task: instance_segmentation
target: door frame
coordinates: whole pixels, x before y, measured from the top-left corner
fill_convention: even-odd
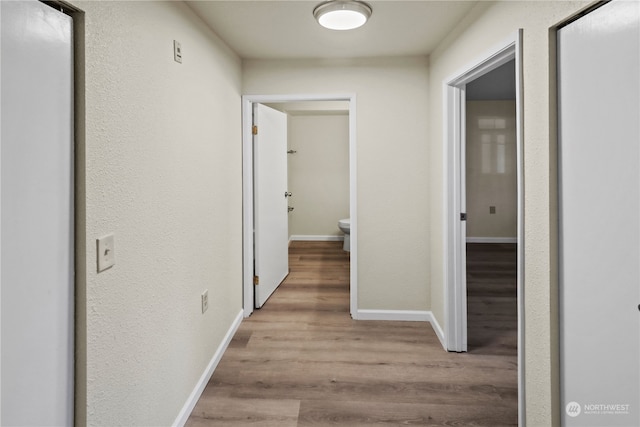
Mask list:
[[[245,318],[252,314],[254,307],[254,288],[253,277],[254,255],[253,218],[254,212],[253,199],[254,195],[253,180],[253,149],[252,120],[254,103],[271,103],[327,101],[349,101],[349,158],[350,226],[351,251],[350,262],[350,312],[353,319],[357,319],[357,258],[357,194],[356,121],[356,94],[295,94],[293,95],[242,95],[243,181],[243,309]]]
[[[524,201],[523,126],[523,85],[522,46],[523,30],[519,29],[507,39],[443,82],[444,115],[443,162],[444,197],[444,254],[443,267],[446,327],[445,332],[446,349],[450,351],[462,352],[467,351],[466,227],[465,222],[460,220],[466,194],[464,178],[465,168],[464,154],[466,138],[465,112],[466,92],[466,84],[510,61],[515,59],[516,108],[517,194],[517,296],[518,318],[518,415],[520,427],[525,425],[524,408],[524,320]]]

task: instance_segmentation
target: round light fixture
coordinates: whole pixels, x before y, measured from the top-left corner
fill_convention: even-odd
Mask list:
[[[319,24],[326,28],[334,30],[349,30],[357,28],[365,24],[372,14],[372,9],[368,4],[358,0],[330,0],[320,4],[314,9],[313,14]]]

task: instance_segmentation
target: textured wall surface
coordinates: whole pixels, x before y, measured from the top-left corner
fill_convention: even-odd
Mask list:
[[[338,220],[349,217],[349,114],[333,114],[313,115],[289,115],[289,148],[297,152],[288,156],[289,188],[293,195],[290,200],[290,205],[296,208],[289,214],[289,235],[343,236],[343,234],[338,228]]]
[[[170,425],[176,418],[241,308],[242,278],[241,237],[242,233],[241,142],[241,62],[184,4],[177,2],[87,2],[74,3],[85,12],[86,130],[84,145],[80,151],[86,166],[84,179],[78,182],[79,191],[86,194],[84,218],[78,218],[86,237],[84,288],[78,294],[77,366],[86,371],[77,376],[77,424],[82,425]],[[95,238],[114,232],[116,266],[97,275]],[[183,64],[173,62],[173,39],[182,43]],[[201,314],[200,295],[207,288],[209,292],[209,310]]]
[[[445,80],[460,74],[504,42],[520,28],[524,30],[523,47],[524,91],[525,251],[525,339],[526,411],[527,425],[534,426],[558,425],[559,419],[557,292],[555,204],[557,183],[551,172],[555,167],[555,141],[554,108],[555,100],[552,89],[555,84],[551,28],[588,5],[588,2],[563,1],[559,2],[517,1],[519,2],[480,3],[448,37],[430,57],[430,121],[432,125],[430,131],[430,195],[433,208],[431,212],[431,270],[432,310],[443,327],[445,307],[443,277],[443,220],[442,216],[443,184],[443,97],[441,89]]]
[[[428,60],[423,57],[381,59],[321,61],[304,60],[290,61],[250,60],[243,62],[243,92],[247,94],[299,94],[332,93],[357,95],[357,123],[358,299],[359,309],[427,310],[429,306],[429,213],[426,186],[428,181],[427,110]]]

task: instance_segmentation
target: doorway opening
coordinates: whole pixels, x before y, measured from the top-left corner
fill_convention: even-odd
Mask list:
[[[349,103],[345,101],[315,101],[309,102],[271,103],[265,105],[287,114],[288,129],[287,138],[287,159],[289,210],[289,242],[300,241],[342,241],[343,234],[338,227],[338,220],[349,218]]]
[[[467,86],[495,70],[507,67],[512,62],[514,66],[515,98],[515,187],[515,209],[516,275],[518,390],[518,417],[521,424],[524,420],[524,371],[523,356],[524,352],[523,247],[524,243],[523,202],[522,75],[521,43],[523,30],[519,30],[512,37],[444,82],[445,110],[444,164],[445,224],[445,252],[444,257],[446,336],[446,347],[448,351],[464,352],[468,350],[467,315],[467,249],[468,205],[466,152],[467,128]],[[492,114],[485,117],[476,117],[479,127],[484,127],[486,147],[481,136],[479,150],[481,174],[483,166],[487,174],[492,171],[499,174],[507,169],[507,146],[502,137],[492,141],[493,136],[490,131],[507,124]],[[491,203],[486,206],[486,215],[496,215],[499,205]]]
[[[351,316],[355,318],[357,311],[357,234],[356,183],[356,130],[355,126],[356,110],[356,95],[348,94],[346,95],[251,95],[243,96],[243,304],[245,317],[250,316],[254,308],[255,289],[254,280],[254,268],[256,259],[254,248],[256,241],[254,233],[254,195],[256,190],[255,181],[253,131],[253,106],[259,104],[282,110],[289,108],[313,110],[323,108],[327,110],[345,108],[348,115],[348,216],[351,220],[350,233],[350,299],[349,304]],[[296,151],[294,146],[286,151]],[[336,218],[336,230],[338,225],[337,221],[342,218]],[[325,236],[329,241],[333,236]],[[305,236],[298,236],[300,240]]]
[[[476,79],[466,85],[464,170],[465,174],[466,248],[467,339],[468,351],[477,354],[499,354],[516,357],[517,348],[517,271],[517,188],[515,59],[508,62]]]

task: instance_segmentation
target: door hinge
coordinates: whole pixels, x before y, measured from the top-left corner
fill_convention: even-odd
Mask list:
[[[254,285],[259,285],[259,276],[254,276]]]
[[[461,213],[460,216],[460,220],[462,221],[466,221],[467,219],[467,213]]]
[[[258,126],[256,125],[255,124],[252,128],[252,133],[253,135],[257,135],[258,133]]]

